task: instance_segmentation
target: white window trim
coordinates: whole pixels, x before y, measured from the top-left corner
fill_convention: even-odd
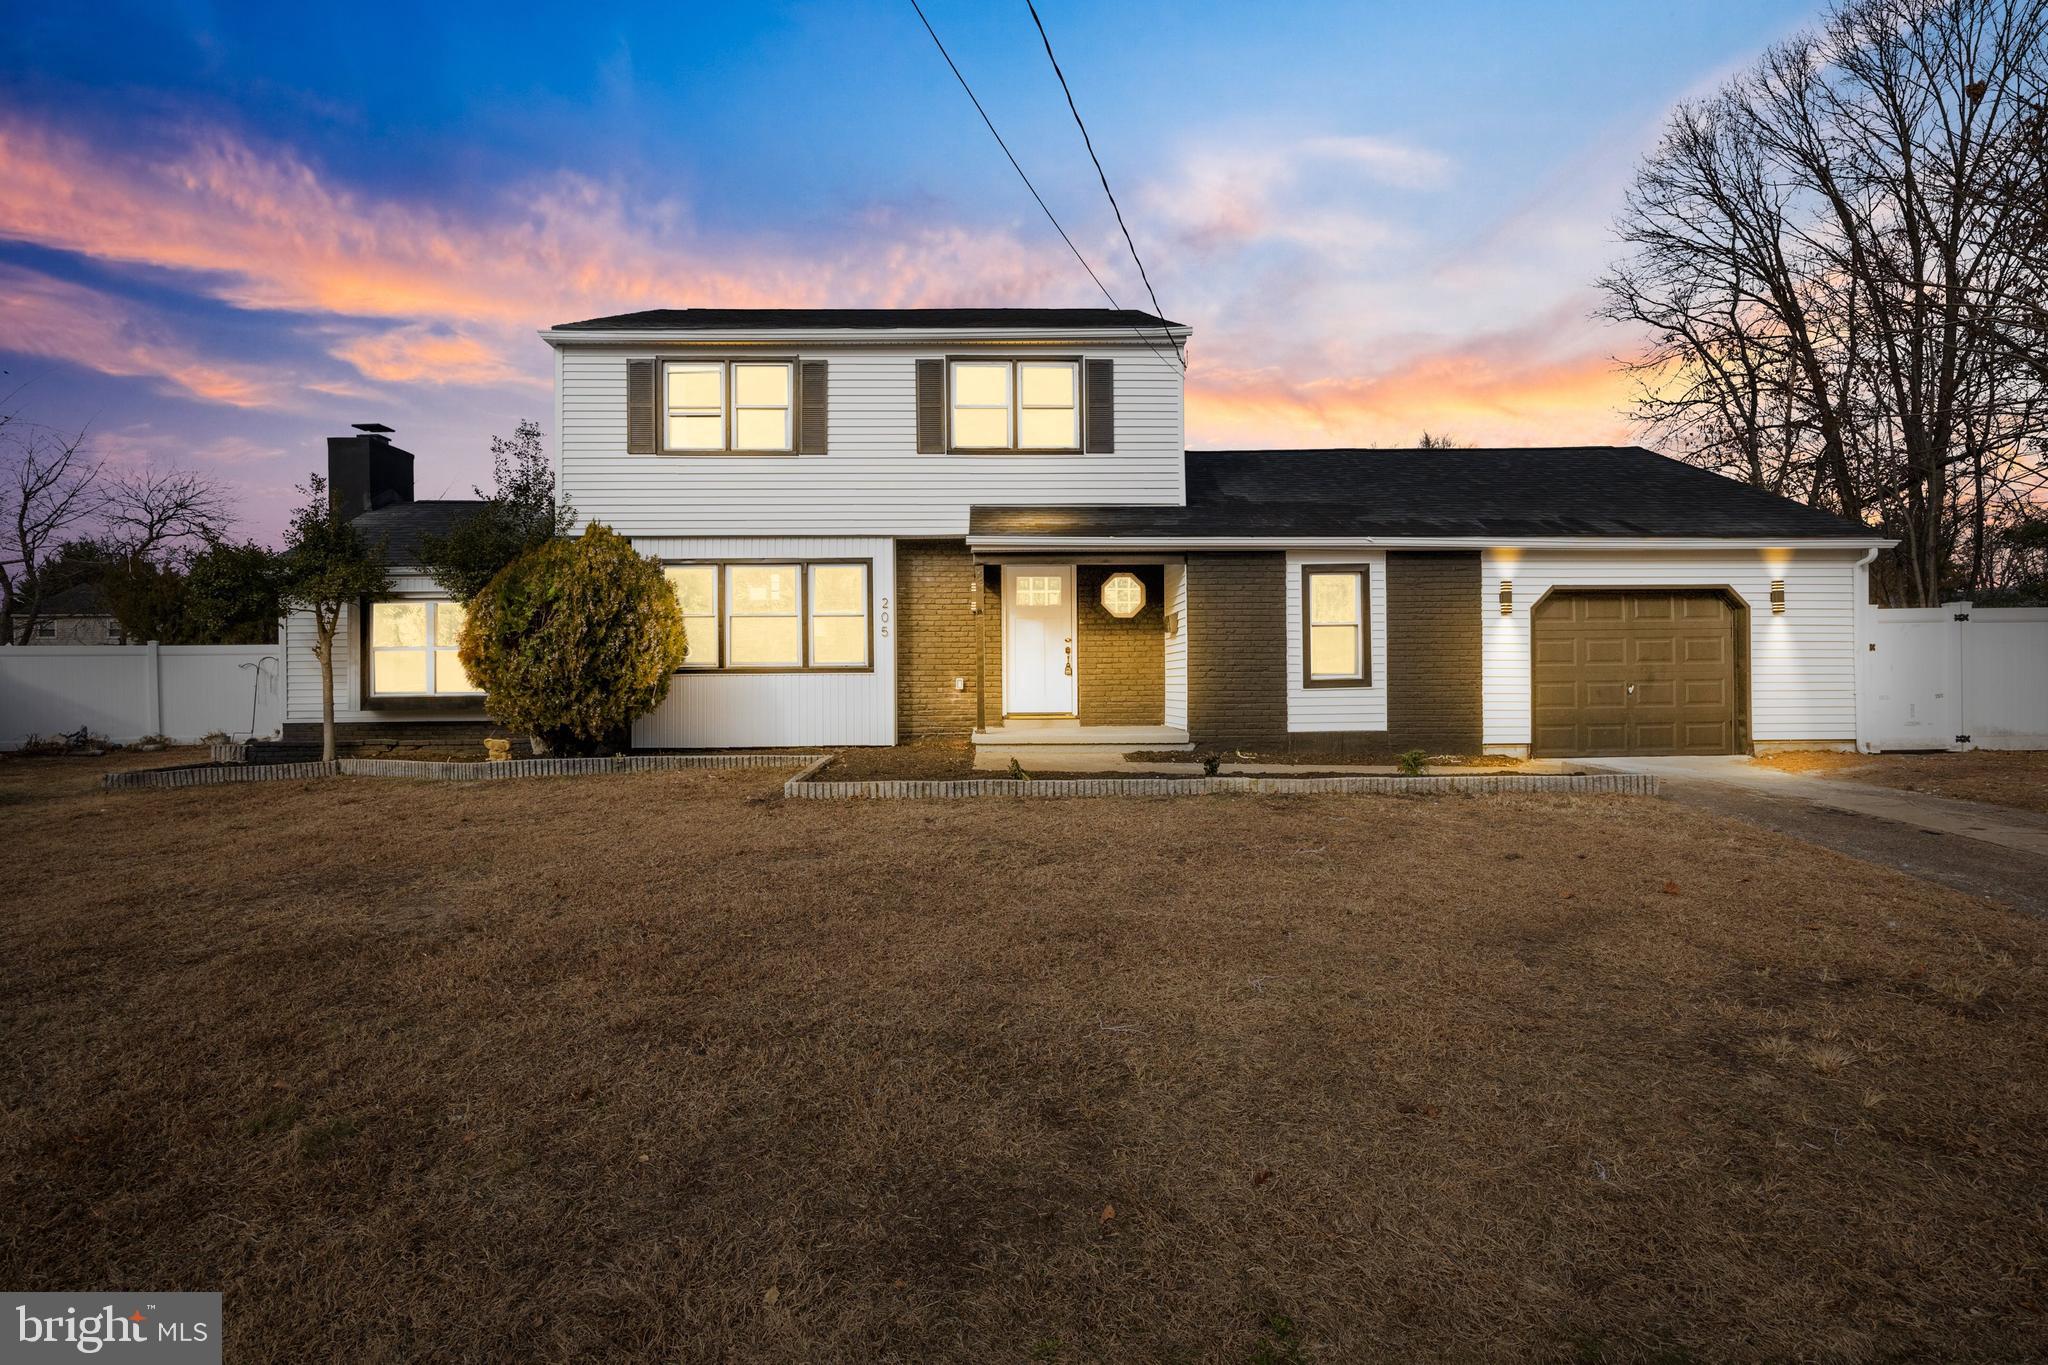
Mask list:
[[[875,671],[875,581],[873,560],[865,558],[828,557],[813,559],[798,557],[733,560],[685,559],[664,561],[663,568],[713,568],[717,601],[715,655],[717,663],[684,664],[675,671],[681,675],[792,673],[849,674]],[[733,596],[729,584],[730,571],[738,567],[786,567],[795,568],[800,664],[735,664],[731,662],[730,635]],[[860,613],[821,613],[827,617],[864,619],[866,660],[859,664],[820,664],[813,661],[813,622],[818,614],[812,611],[810,585],[814,569],[847,566],[862,571],[863,608]],[[741,612],[742,618],[756,614]]]
[[[670,358],[660,361],[658,378],[659,410],[659,449],[663,454],[683,456],[719,456],[723,455],[778,456],[794,455],[800,369],[795,357],[724,359]],[[682,447],[669,444],[669,419],[679,415],[713,415],[710,407],[673,408],[669,403],[668,375],[675,370],[713,371],[719,375],[720,397],[716,413],[721,423],[721,444],[716,447]],[[743,366],[780,367],[786,372],[786,404],[738,404],[735,369]],[[783,444],[778,448],[737,448],[733,445],[737,411],[779,411],[783,413]]]
[[[445,697],[450,698],[482,698],[485,694],[482,689],[442,690],[437,687],[437,653],[455,652],[454,648],[435,644],[438,609],[442,607],[462,605],[448,599],[388,598],[370,603],[369,611],[371,620],[365,649],[369,671],[369,696],[376,699]],[[418,646],[379,646],[375,644],[375,614],[378,607],[387,605],[404,606],[421,606],[426,609],[422,643]],[[424,690],[384,690],[378,684],[379,662],[381,655],[416,654],[424,656],[424,678],[427,685]]]
[[[949,443],[956,449],[972,453],[1013,450],[1016,446],[1016,383],[1015,362],[967,358],[949,360],[947,371],[948,406],[947,413]],[[957,392],[957,375],[964,365],[1004,370],[1005,378],[1004,400],[1001,404],[961,402]],[[957,440],[957,414],[961,411],[1002,411],[1006,427],[1001,443],[985,445],[960,445]]]

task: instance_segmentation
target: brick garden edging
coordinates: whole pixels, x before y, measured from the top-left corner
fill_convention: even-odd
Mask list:
[[[460,781],[483,781],[535,777],[589,775],[696,769],[800,768],[799,777],[820,765],[829,755],[786,753],[735,753],[679,755],[625,755],[613,757],[542,758],[491,762],[454,762],[353,758],[306,762],[136,771],[102,774],[103,789],[179,788],[234,783],[350,776]]]
[[[1001,797],[1186,797],[1210,795],[1479,795],[1537,793],[1657,795],[1657,778],[1644,774],[1609,774],[1404,777],[1383,774],[1299,778],[1256,776],[1178,777],[1113,777],[1022,781],[1008,778],[930,780],[814,781],[809,776],[822,762],[793,776],[784,786],[785,797],[803,799],[935,799]]]

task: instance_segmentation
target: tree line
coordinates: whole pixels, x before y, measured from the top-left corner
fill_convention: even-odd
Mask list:
[[[1678,107],[1655,150],[1638,166],[1617,226],[1625,252],[1601,282],[1604,316],[1648,328],[1652,345],[1628,364],[1640,383],[1631,414],[1677,456],[1868,525],[1901,542],[1874,566],[1874,593],[1889,605],[1933,605],[1955,596],[1990,601],[2048,600],[2048,0],[1838,0],[1816,28],[1776,46],[1716,92]]]
[[[59,596],[81,586],[94,587],[128,639],[171,643],[259,643],[275,640],[280,609],[271,551],[258,543],[231,538],[232,500],[223,486],[201,474],[176,468],[112,469],[92,457],[88,431],[62,432],[25,418],[18,410],[0,410],[0,642],[27,645]]]

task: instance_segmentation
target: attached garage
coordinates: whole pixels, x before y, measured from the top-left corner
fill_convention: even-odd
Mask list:
[[[1533,752],[1540,757],[1710,755],[1745,752],[1747,745],[1747,693],[1742,612],[1723,591],[1710,589],[1553,590],[1533,609],[1531,643]]]

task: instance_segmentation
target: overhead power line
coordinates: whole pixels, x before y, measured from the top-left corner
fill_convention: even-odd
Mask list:
[[[1080,251],[1020,164],[936,32],[917,0],[910,0],[912,7],[982,120],[1048,220],[1107,301],[1118,311],[1125,311]],[[1142,329],[1133,326],[1132,330],[1161,360],[1165,358]],[[1178,358],[1178,347],[1174,346],[1174,363],[1184,369]]]
[[[1084,143],[1146,289],[1153,307],[1154,315],[1165,322],[1164,313],[1118,203],[1106,177],[1106,173],[1092,145],[1092,139],[1080,114],[1069,85],[1054,53],[1046,29],[1032,0],[1027,0],[1027,7],[1040,34],[1045,51],[1063,91],[1071,113],[1084,139]]]

